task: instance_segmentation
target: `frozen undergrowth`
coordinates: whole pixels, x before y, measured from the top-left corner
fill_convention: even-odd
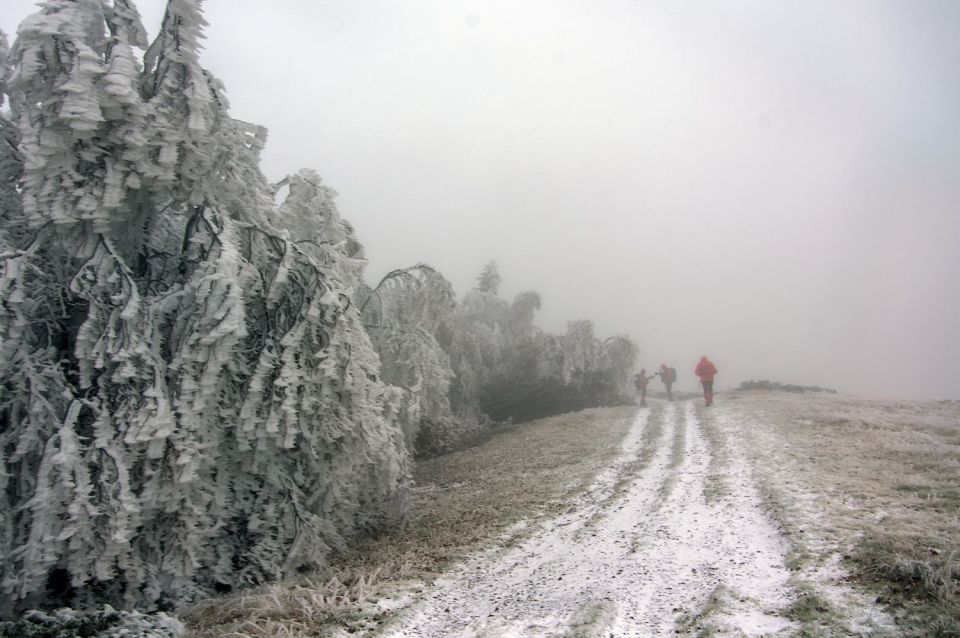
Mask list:
[[[134,611],[130,612],[116,610],[108,605],[99,610],[81,611],[65,608],[47,612],[34,610],[26,612],[21,618],[14,622],[0,622],[0,638],[177,638],[183,635],[183,626],[180,621],[164,613],[145,614]]]

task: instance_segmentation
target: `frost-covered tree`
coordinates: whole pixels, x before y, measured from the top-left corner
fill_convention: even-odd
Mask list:
[[[9,117],[0,114],[0,496],[0,616],[56,604],[164,607],[215,591],[261,582],[319,566],[353,537],[397,521],[403,517],[411,449],[426,439],[435,450],[458,443],[482,421],[481,396],[494,379],[515,375],[520,344],[536,361],[523,364],[553,388],[610,368],[622,372],[626,351],[620,345],[595,353],[592,325],[557,338],[538,332],[531,322],[540,296],[525,292],[510,306],[496,295],[501,281],[495,262],[486,265],[475,288],[457,305],[448,282],[427,266],[395,271],[372,291],[363,284],[363,248],[333,202],[335,194],[309,169],[270,185],[259,168],[266,130],[230,117],[224,89],[198,62],[204,22],[198,0],[169,0],[158,37],[150,46],[131,0],[49,0],[22,25],[12,50],[0,36],[0,107],[9,96]]]
[[[483,388],[481,409],[496,420],[526,420],[589,407],[622,403],[632,399],[632,373],[638,348],[626,337],[613,337],[602,343],[595,337],[592,322],[585,320],[569,322],[567,333],[559,336],[542,333],[525,317],[532,317],[533,307],[539,307],[539,296],[522,292],[511,307],[512,328],[506,353],[492,378]]]
[[[21,234],[23,229],[13,229],[10,220],[20,215],[21,203],[17,186],[22,172],[23,162],[19,150],[19,134],[14,123],[6,117],[3,110],[8,92],[8,82],[11,72],[8,41],[6,36],[0,29],[0,253],[6,251],[12,238]]]
[[[568,322],[568,331],[559,339],[560,378],[572,395],[579,397],[577,401],[579,407],[613,404],[629,400],[632,395],[632,375],[637,353],[637,346],[625,336],[615,336],[602,343],[595,335],[593,323],[588,319]]]
[[[550,413],[553,408],[545,404],[554,398],[544,391],[544,384],[540,374],[540,361],[543,356],[547,338],[533,323],[535,315],[542,303],[540,295],[535,290],[518,293],[509,307],[504,334],[504,344],[500,359],[491,376],[483,386],[481,396],[481,409],[495,420],[525,420]]]
[[[595,335],[593,321],[582,319],[568,322],[567,331],[562,338],[563,363],[561,371],[562,379],[566,384],[587,382],[587,378],[592,376],[602,368],[604,354],[602,345]]]
[[[350,295],[359,278],[358,243],[348,225],[331,215],[323,193],[311,195],[312,175],[305,173],[279,207],[258,165],[264,130],[230,118],[221,85],[198,65],[203,22],[197,1],[172,0],[142,69],[134,51],[146,44],[137,12],[129,0],[51,0],[23,23],[11,54],[10,104],[16,131],[2,131],[12,147],[0,149],[4,187],[19,179],[16,201],[3,207],[4,226],[0,293],[0,613],[65,602],[153,606],[172,604],[220,588],[249,584],[320,565],[352,536],[400,519],[409,459],[399,424],[399,391],[379,381],[379,363]],[[326,219],[306,242],[295,236],[306,220]]]
[[[533,323],[536,312],[541,308],[542,300],[540,295],[535,291],[524,291],[517,295],[510,307],[509,324],[509,338],[511,342],[518,342],[530,338],[537,330]]]
[[[21,26],[12,54],[11,103],[20,138],[22,206],[9,220],[26,234],[4,261],[0,282],[0,353],[0,382],[3,386],[0,448],[5,469],[0,480],[9,520],[4,522],[2,591],[8,607],[43,596],[45,584],[57,574],[70,574],[74,584],[112,575],[116,562],[129,555],[130,536],[140,523],[138,508],[133,506],[122,442],[104,430],[110,409],[128,400],[147,402],[148,388],[164,380],[154,356],[153,331],[131,274],[119,253],[123,245],[109,227],[112,210],[102,205],[111,150],[103,142],[117,126],[105,116],[102,104],[112,99],[101,81],[106,72],[105,16],[100,2],[50,2]],[[116,392],[104,394],[100,376],[115,380]]]
[[[285,229],[291,241],[302,250],[312,255],[323,263],[339,262],[342,272],[342,278],[354,294],[363,284],[363,270],[366,264],[363,247],[357,239],[352,225],[341,217],[335,204],[336,192],[324,184],[318,174],[310,169],[302,169],[297,174],[289,176],[272,186],[273,192],[287,188],[287,194],[278,210],[278,216],[271,221],[278,227]]]
[[[441,331],[452,319],[456,304],[452,286],[439,272],[423,263],[410,267],[391,271],[369,292],[362,306],[365,321],[381,360],[384,382],[406,389],[406,410],[408,419],[405,429],[408,445],[418,454],[448,450],[460,444],[477,430],[476,421],[455,417],[450,404],[450,382],[454,376],[449,357],[438,340]]]
[[[626,335],[616,335],[607,339],[603,342],[605,365],[607,377],[607,390],[611,395],[609,401],[628,401],[632,399],[635,393],[633,378],[639,350],[636,344]]]
[[[495,296],[499,291],[499,287],[502,281],[496,261],[490,261],[484,267],[478,277],[478,283],[475,290],[485,293],[489,293]]]
[[[509,305],[495,294],[501,280],[495,262],[489,262],[478,278],[478,285],[466,295],[442,333],[441,343],[450,357],[455,376],[451,386],[451,401],[456,413],[463,418],[476,420],[481,418],[480,401],[484,386],[493,378],[504,353],[505,335],[509,320]]]

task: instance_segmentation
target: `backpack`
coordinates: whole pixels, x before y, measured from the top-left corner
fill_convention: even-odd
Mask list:
[[[670,370],[671,382],[674,383],[677,381],[677,373],[675,368],[672,367],[668,369]]]

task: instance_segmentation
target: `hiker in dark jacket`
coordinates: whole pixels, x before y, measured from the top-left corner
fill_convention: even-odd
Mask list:
[[[655,376],[660,376],[665,386],[668,399],[671,403],[673,399],[672,394],[672,386],[676,379],[673,369],[669,367],[664,363],[662,363],[659,371],[655,373]]]
[[[646,397],[649,380],[653,378],[653,375],[647,376],[645,369],[641,369],[640,373],[635,375],[634,381],[636,390],[640,393],[640,406],[646,406]]]
[[[705,406],[712,406],[713,396],[713,388],[714,378],[718,371],[716,367],[706,356],[702,356],[695,369],[695,373],[700,379],[704,394]]]

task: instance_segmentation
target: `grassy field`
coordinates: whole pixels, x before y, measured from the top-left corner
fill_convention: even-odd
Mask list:
[[[913,402],[809,393],[803,394],[748,392],[724,395],[727,406],[733,409],[757,470],[776,515],[794,547],[792,558],[798,570],[814,573],[831,569],[831,562],[839,558],[839,566],[871,591],[878,603],[892,613],[905,636],[960,636],[960,402]]]
[[[350,555],[339,558],[331,573],[277,584],[201,603],[183,616],[194,638],[248,638],[322,636],[373,630],[389,615],[392,601],[417,592],[453,562],[476,550],[522,537],[525,528],[517,523],[558,514],[588,485],[592,477],[614,457],[636,411],[633,407],[588,410],[501,429],[487,442],[479,446],[419,462],[415,471],[412,516],[405,527],[361,542]]]

